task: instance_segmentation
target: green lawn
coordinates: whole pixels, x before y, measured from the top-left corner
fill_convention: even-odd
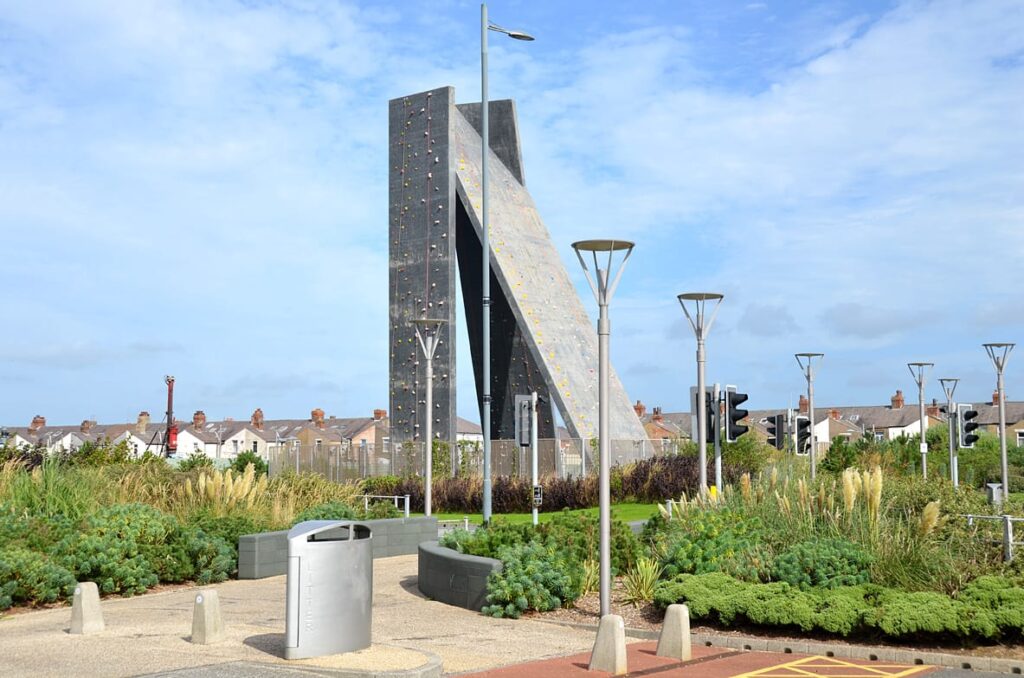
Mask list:
[[[658,513],[658,504],[650,503],[625,503],[613,505],[612,510],[614,518],[628,522],[648,519]],[[470,515],[459,513],[433,513],[438,520],[449,521],[460,521],[467,516],[472,524],[482,524],[482,518],[480,514]],[[530,523],[533,515],[529,513],[516,513],[514,514],[493,514],[494,519],[499,519],[512,523]],[[572,510],[571,514],[586,513],[596,516],[599,508],[595,508]],[[540,512],[539,517],[539,522],[546,522],[559,512]]]

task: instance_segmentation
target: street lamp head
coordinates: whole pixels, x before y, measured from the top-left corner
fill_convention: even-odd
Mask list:
[[[805,353],[796,353],[795,355],[798,359],[803,358],[809,359],[820,358],[824,356],[824,353],[803,352]]]
[[[623,240],[601,239],[593,239],[574,242],[571,247],[578,252],[611,252],[625,250],[632,250],[636,244],[632,242]]]
[[[985,343],[983,346],[995,366],[998,373],[1002,372],[1009,354],[1015,346],[1015,343],[1008,343],[1003,342],[999,343]]]
[[[934,363],[928,362],[908,362],[908,366],[912,368],[917,367],[917,368],[932,367],[934,366]]]
[[[413,319],[411,322],[417,327],[428,331],[435,328],[439,328],[443,324],[447,323],[447,319],[434,319],[420,318],[418,319]]]
[[[524,41],[535,41],[534,37],[526,32],[512,29],[506,29],[493,23],[489,23],[488,28],[489,30],[502,33],[513,39]]]
[[[707,301],[720,300],[724,298],[724,295],[719,293],[705,292],[695,292],[691,293],[685,293],[677,295],[677,297],[681,303],[685,301]]]
[[[574,242],[572,246],[577,255],[589,284],[600,307],[607,306],[610,302],[626,264],[635,246],[632,241],[609,239],[594,239]],[[613,259],[615,252],[626,252],[618,264],[618,270],[612,278],[612,270],[615,266]],[[584,252],[592,257],[594,271],[593,276],[584,256]],[[604,255],[606,252],[607,256],[603,268],[598,259],[599,254]]]

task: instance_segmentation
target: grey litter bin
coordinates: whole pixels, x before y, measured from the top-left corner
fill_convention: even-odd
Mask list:
[[[353,651],[368,647],[371,642],[372,579],[372,533],[369,527],[348,521],[307,521],[295,525],[288,533],[288,548],[285,659],[300,659]]]

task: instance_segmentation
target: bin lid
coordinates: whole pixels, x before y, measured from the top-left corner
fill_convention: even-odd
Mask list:
[[[288,533],[286,538],[290,541],[295,540],[306,541],[312,536],[322,532],[334,529],[351,526],[358,526],[366,530],[367,536],[372,536],[372,532],[368,526],[362,523],[356,521],[346,520],[314,520],[301,522],[293,526]],[[351,538],[356,538],[355,533]]]

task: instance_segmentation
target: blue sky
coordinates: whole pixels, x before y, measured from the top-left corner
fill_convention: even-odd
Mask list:
[[[589,310],[594,304],[568,244],[587,237],[629,237],[638,243],[613,305],[612,358],[631,398],[670,410],[686,409],[686,389],[694,380],[694,340],[674,296],[682,291],[717,290],[727,295],[708,343],[708,380],[740,384],[755,408],[792,404],[804,386],[793,352],[826,352],[816,385],[817,403],[884,404],[897,387],[914,398],[907,360],[934,361],[936,376],[959,376],[961,400],[988,400],[996,381],[981,342],[1024,340],[1024,5],[1015,0],[958,2],[492,2],[491,20],[535,33],[538,41],[524,44],[491,34],[491,97],[517,99],[529,188]],[[23,425],[40,413],[52,423],[131,420],[140,409],[163,412],[163,374],[177,375],[177,414],[243,418],[260,406],[268,418],[305,417],[314,406],[340,416],[360,416],[387,405],[387,99],[451,84],[460,102],[479,99],[479,4],[471,2],[63,2],[58,5],[0,0],[0,315],[0,423]],[[1009,398],[1024,398],[1024,355],[1013,355],[1006,374]],[[459,413],[477,420],[470,372],[461,369]],[[933,378],[927,397],[942,396]]]

